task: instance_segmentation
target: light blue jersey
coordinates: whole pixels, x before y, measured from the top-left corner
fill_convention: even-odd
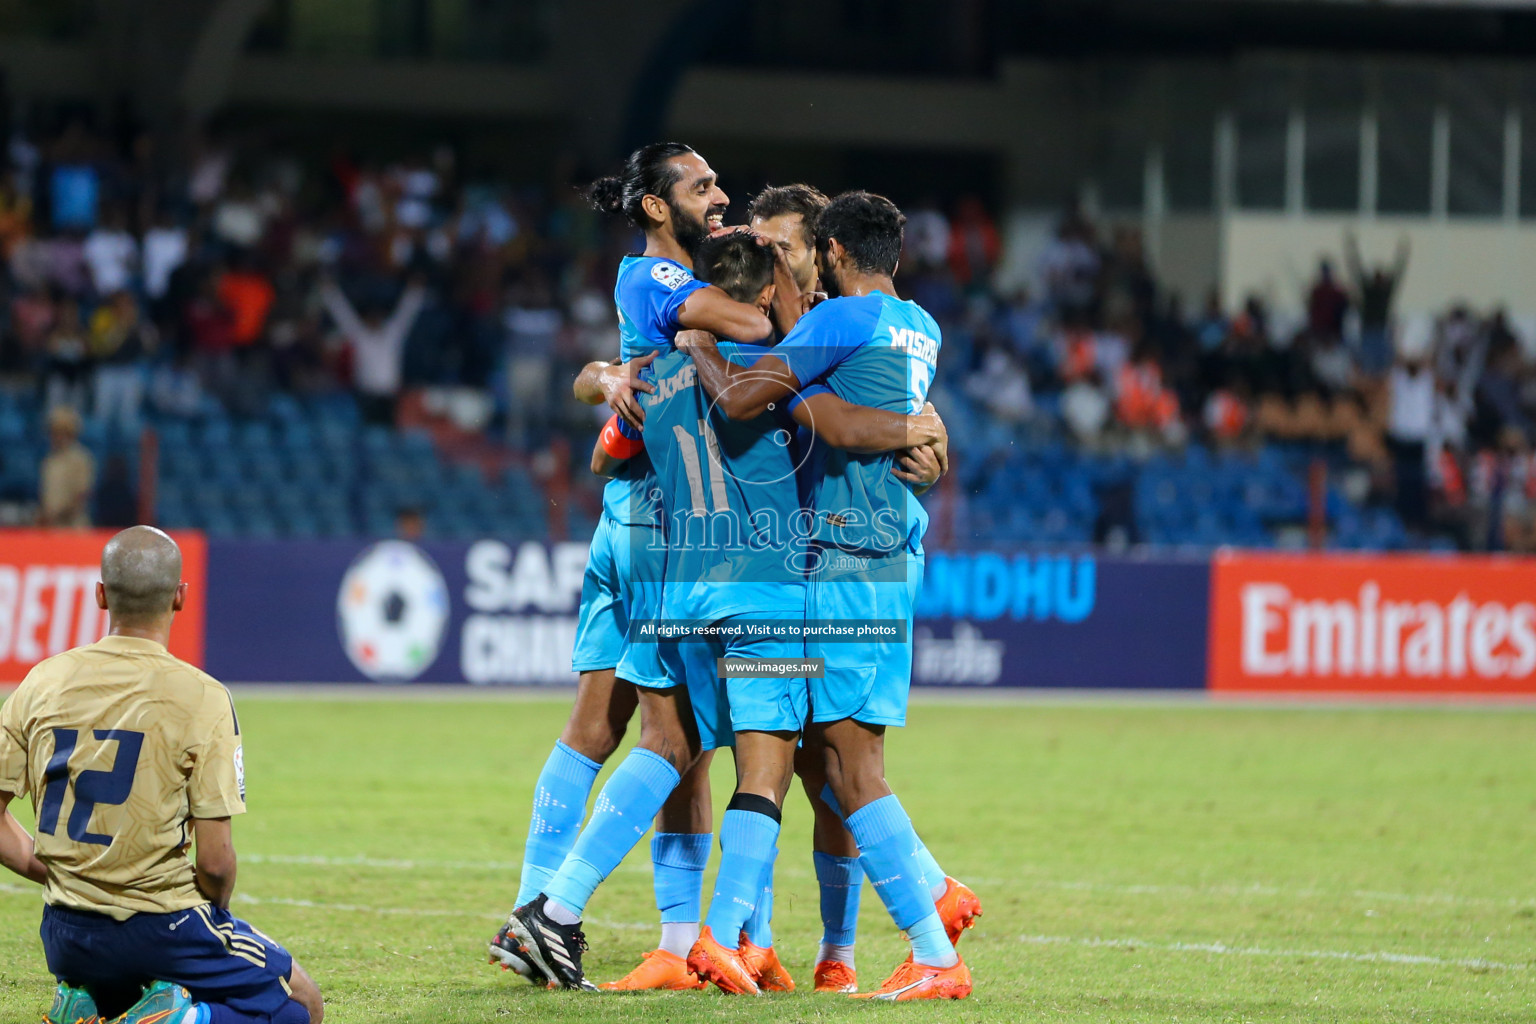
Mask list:
[[[923,574],[922,541],[929,515],[905,483],[893,475],[895,454],[861,455],[832,448],[817,441],[804,485],[815,522],[806,618],[808,627],[888,624],[902,631],[893,639],[854,644],[807,639],[807,656],[824,659],[824,675],[809,680],[813,721],[828,722],[850,718],[867,724],[903,726],[910,684],[912,612]],[[903,413],[921,412],[933,377],[942,337],[934,320],[919,305],[877,292],[867,296],[827,300],[806,314],[774,352],[804,385],[801,397],[825,388],[849,403]]]
[[[630,255],[622,259],[613,293],[619,321],[622,359],[626,361],[656,350],[671,351],[676,332],[683,329],[677,318],[688,296],[707,285],[695,279],[690,269],[665,258]],[[604,490],[604,512],[622,525],[657,525],[656,486],[650,460],[642,453],[619,467]]]
[[[674,351],[659,357],[648,369],[654,372],[655,393],[641,396],[646,412],[644,435],[662,497],[667,548],[663,617],[708,623],[732,616],[800,621],[804,610],[803,582],[806,524],[796,484],[797,450],[792,423],[768,412],[748,421],[736,423],[721,413],[697,382],[696,366],[685,354]],[[720,356],[741,366],[755,362],[765,350],[760,346],[721,341]]]
[[[660,615],[664,553],[656,543],[660,525],[655,476],[644,452],[620,466],[604,490],[604,513],[592,540],[584,579],[577,633],[573,651],[573,671],[582,672],[613,668],[621,678],[641,686],[659,688],[676,685],[678,672],[668,670],[658,645],[628,643],[631,625]],[[688,295],[706,286],[678,263],[654,257],[628,256],[621,263],[614,294],[620,323],[622,358],[626,360],[659,349],[670,350],[679,324],[676,317]]]
[[[807,588],[804,580],[805,530],[796,483],[795,445],[789,429],[774,413],[735,423],[718,410],[698,383],[694,363],[676,351],[653,362],[655,393],[646,396],[645,444],[651,452],[662,499],[667,547],[662,618],[718,628],[718,633],[676,644],[703,748],[733,745],[735,734],[746,731],[799,732],[808,712],[809,692],[803,676],[720,677],[716,659],[800,659],[805,647],[797,631],[803,622]],[[764,350],[759,346],[720,342],[721,357],[739,364],[754,363]]]
[[[772,353],[785,362],[803,385],[820,384],[851,404],[905,413],[920,413],[926,401],[941,343],[941,333],[934,319],[917,304],[877,292],[869,295],[825,300],[807,313]],[[875,554],[903,550],[920,551],[929,515],[905,483],[892,475],[895,453],[857,454],[816,444],[810,474],[809,503],[815,514],[814,538],[820,544]]]

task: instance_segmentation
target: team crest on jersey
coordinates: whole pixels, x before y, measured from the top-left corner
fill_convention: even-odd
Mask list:
[[[675,290],[688,281],[692,275],[686,270],[678,265],[667,262],[657,262],[652,266],[651,275],[656,281],[670,290]]]

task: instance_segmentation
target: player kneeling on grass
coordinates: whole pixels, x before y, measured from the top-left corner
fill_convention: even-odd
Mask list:
[[[108,637],[39,663],[0,709],[0,863],[45,887],[41,935],[48,966],[60,984],[45,1024],[319,1024],[324,1014],[319,990],[286,950],[227,911],[237,872],[229,818],[245,810],[241,737],[230,694],[220,683],[166,651],[171,624],[185,597],[180,549],[168,535],[141,525],[116,534],[103,550],[97,602],[110,613]],[[37,815],[36,843],[6,809],[12,799],[30,793]]]

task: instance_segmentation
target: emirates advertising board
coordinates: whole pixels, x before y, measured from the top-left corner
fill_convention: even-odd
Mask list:
[[[1408,694],[1536,694],[1536,561],[1517,558],[1408,556],[1295,556],[1225,553],[1213,560],[1210,689],[1219,692],[1300,692]]]

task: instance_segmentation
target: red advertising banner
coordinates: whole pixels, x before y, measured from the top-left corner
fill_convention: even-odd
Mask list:
[[[1536,694],[1536,560],[1492,557],[1267,555],[1235,552],[1218,554],[1213,564],[1209,688],[1217,692],[1301,692],[1423,694]]]
[[[106,634],[107,614],[96,607],[95,592],[102,548],[113,534],[109,531],[0,530],[0,683],[18,683],[36,662],[68,649],[93,642]],[[200,667],[203,663],[205,622],[207,546],[201,533],[175,532],[183,557],[183,580],[189,584],[185,607],[176,617],[169,650],[178,657]]]

